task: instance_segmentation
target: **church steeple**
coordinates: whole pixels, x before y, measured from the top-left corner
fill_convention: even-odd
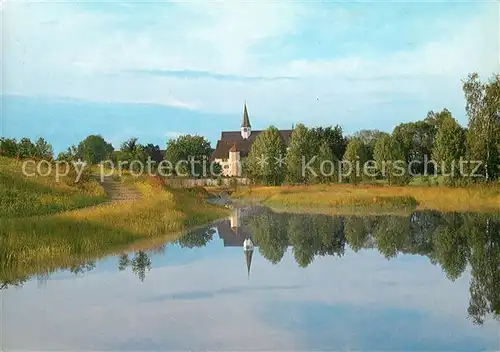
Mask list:
[[[243,139],[247,139],[250,137],[251,131],[251,125],[249,119],[247,109],[246,102],[245,100],[244,106],[243,117],[241,127],[241,134]]]
[[[247,271],[248,279],[250,276],[250,272],[251,264],[253,253],[253,249],[251,250],[246,250],[245,253],[247,267]]]

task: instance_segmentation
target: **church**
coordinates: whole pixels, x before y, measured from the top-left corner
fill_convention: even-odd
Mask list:
[[[223,175],[227,177],[237,177],[241,176],[241,159],[247,157],[253,142],[262,131],[260,130],[252,131],[246,103],[245,101],[244,105],[242,121],[240,131],[222,131],[220,140],[218,140],[216,147],[212,155],[212,160],[219,163],[222,167]],[[293,130],[279,130],[280,136],[287,147]]]

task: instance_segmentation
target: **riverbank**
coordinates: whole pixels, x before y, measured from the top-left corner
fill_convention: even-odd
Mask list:
[[[272,207],[285,209],[290,208],[313,208],[317,211],[335,213],[340,213],[344,211],[353,212],[368,212],[418,210],[435,210],[443,212],[496,212],[500,210],[500,186],[477,186],[465,188],[414,186],[406,186],[363,185],[336,184],[334,185],[288,186],[270,187],[245,187],[232,194],[233,198],[248,202],[253,202]]]
[[[183,190],[168,189],[158,180],[150,178],[132,179],[125,180],[128,187],[134,187],[141,195],[141,199],[109,202],[104,192],[94,180],[88,179],[78,186],[53,183],[49,177],[45,178],[29,179],[2,164],[2,181],[10,181],[2,185],[2,195],[6,195],[9,189],[14,189],[15,194],[26,194],[30,201],[24,205],[21,201],[12,203],[2,198],[0,205],[0,281],[11,281],[18,278],[43,273],[80,264],[88,260],[98,258],[132,248],[139,243],[156,243],[176,240],[187,229],[199,226],[228,215],[227,208],[207,203],[199,194]],[[74,199],[85,199],[85,202],[75,202]],[[61,198],[65,202],[57,202]]]

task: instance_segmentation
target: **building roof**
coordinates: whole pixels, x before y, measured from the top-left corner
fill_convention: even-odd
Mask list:
[[[243,139],[240,131],[223,131],[221,135],[221,139],[217,143],[215,150],[212,155],[214,159],[215,158],[219,159],[228,158],[229,152],[234,144],[239,152],[241,157],[246,157],[250,150],[252,144],[260,133],[264,131],[258,130],[260,131],[253,131],[248,139]],[[280,135],[285,145],[289,145],[290,138],[293,130],[279,130]]]

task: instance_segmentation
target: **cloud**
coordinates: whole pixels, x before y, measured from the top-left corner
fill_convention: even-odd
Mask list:
[[[270,123],[285,127],[299,121],[311,124],[340,123],[350,130],[363,126],[390,129],[397,121],[423,118],[428,110],[447,107],[464,122],[463,101],[460,80],[473,70],[488,75],[498,70],[498,9],[495,3],[420,3],[314,4],[299,2],[221,2],[213,3],[193,2],[128,4],[83,2],[77,3],[45,3],[6,3],[4,7],[4,93],[30,96],[66,96],[102,102],[145,103],[173,106],[219,114],[239,114],[243,100],[248,100],[252,120],[265,127]],[[405,10],[411,9],[413,18],[406,15]]]
[[[297,79],[296,77],[278,76],[245,76],[226,74],[222,74],[211,72],[204,71],[182,70],[136,70],[134,71],[128,71],[131,73],[164,77],[172,77],[186,79],[209,79],[225,81],[269,81],[290,80]]]

